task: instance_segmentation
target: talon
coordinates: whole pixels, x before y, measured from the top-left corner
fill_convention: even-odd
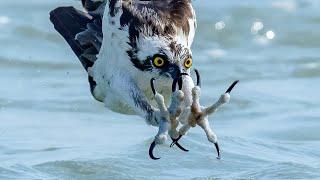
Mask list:
[[[184,75],[190,76],[188,75],[190,74],[185,73],[181,73],[178,77],[174,79],[172,86],[172,92],[175,92],[176,90],[176,85],[178,82],[179,88],[180,91],[182,88],[182,78],[180,78]]]
[[[218,143],[214,143],[217,153],[218,154],[217,159],[221,159],[220,148]]]
[[[178,145],[176,146],[183,151],[188,152],[190,150],[188,150],[183,147],[177,142],[174,144]]]
[[[155,96],[156,92],[154,85],[154,81],[156,80],[156,78],[152,78],[150,81],[152,91]]]
[[[197,86],[201,87],[201,77],[199,72],[196,68],[194,71],[195,71],[197,79]]]
[[[233,84],[227,89],[226,93],[229,93],[229,95],[235,86],[239,81],[238,79],[237,81],[233,82]]]
[[[178,81],[179,90],[181,90],[183,85],[183,81],[181,76]]]
[[[170,147],[173,147],[175,144],[175,142],[173,138],[172,139],[173,141],[170,145]]]
[[[177,139],[171,138],[173,142],[171,143],[170,147],[174,147],[172,146],[177,145],[177,147],[183,151],[187,152],[190,151],[186,149],[180,145],[178,141],[181,139],[182,135],[180,135]]]
[[[161,158],[158,158],[153,155],[153,151],[156,145],[156,143],[154,140],[150,146],[149,151],[149,155],[151,159],[155,160],[159,160]]]
[[[173,147],[182,137],[182,135],[181,135],[176,139],[175,139],[171,137],[172,141],[173,141],[170,146],[171,147]]]

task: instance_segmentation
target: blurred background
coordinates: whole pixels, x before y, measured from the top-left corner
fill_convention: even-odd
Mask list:
[[[124,116],[109,111],[91,97],[85,72],[67,44],[55,31],[49,20],[49,11],[59,6],[73,6],[81,8],[80,0],[31,0],[27,1],[15,0],[6,1],[2,0],[0,6],[0,179],[211,179],[295,179],[320,178],[320,94],[320,0],[230,0],[226,1],[210,0],[197,0],[193,2],[198,18],[198,28],[193,49],[195,62],[194,66],[200,70],[203,78],[202,103],[207,105],[214,102],[234,80],[240,79],[240,84],[234,89],[230,103],[209,119],[218,136],[221,146],[223,159],[219,161],[213,148],[199,128],[195,128],[180,142],[191,152],[185,153],[175,148],[169,148],[169,143],[159,147],[154,152],[163,158],[158,161],[151,161],[146,152],[157,130],[146,125],[143,119],[133,116]]]

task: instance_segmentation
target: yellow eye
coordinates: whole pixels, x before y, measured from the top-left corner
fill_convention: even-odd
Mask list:
[[[187,58],[184,63],[184,66],[187,68],[191,68],[192,66],[192,59],[191,58]]]
[[[160,67],[164,66],[165,62],[163,58],[159,57],[155,57],[153,61],[153,62],[156,67]]]

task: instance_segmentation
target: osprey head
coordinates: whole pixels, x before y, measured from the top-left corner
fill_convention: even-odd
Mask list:
[[[153,0],[151,1],[124,1],[122,5],[123,12],[120,18],[120,26],[128,30],[128,48],[127,53],[131,61],[136,68],[144,72],[152,73],[152,76],[157,77],[166,77],[177,78],[181,72],[190,74],[190,69],[192,65],[192,53],[190,49],[194,37],[196,26],[196,20],[194,11],[189,0]]]

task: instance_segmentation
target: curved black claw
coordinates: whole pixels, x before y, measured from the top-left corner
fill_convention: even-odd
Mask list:
[[[156,78],[152,78],[150,81],[152,91],[155,96],[156,92],[154,85],[154,81],[156,80]]]
[[[220,148],[218,143],[214,143],[217,153],[218,154],[217,159],[221,159]]]
[[[199,72],[196,68],[194,71],[195,71],[197,79],[197,86],[201,87],[201,77]]]
[[[176,146],[183,151],[188,152],[190,150],[188,150],[183,147],[177,142],[174,144],[178,145]]]
[[[179,88],[180,91],[182,88],[182,78],[181,77],[185,75],[189,76],[188,75],[190,74],[185,73],[181,73],[178,77],[173,80],[172,88],[172,92],[175,92],[176,90],[176,86],[178,82]]]
[[[173,141],[170,146],[171,147],[173,147],[176,143],[177,142],[182,138],[182,135],[181,135],[176,139],[175,139],[171,137],[172,141]]]
[[[182,135],[181,135],[176,139],[175,139],[171,137],[172,141],[173,141],[170,146],[170,147],[174,147],[172,146],[177,145],[177,147],[183,151],[187,152],[190,151],[186,149],[180,145],[178,141],[181,139]]]
[[[233,84],[227,89],[226,93],[231,93],[231,92],[235,86],[239,81],[238,79],[237,81],[233,82]]]
[[[150,146],[149,151],[149,155],[151,159],[155,160],[159,160],[161,158],[158,158],[153,155],[153,151],[156,145],[156,143],[154,140]]]

